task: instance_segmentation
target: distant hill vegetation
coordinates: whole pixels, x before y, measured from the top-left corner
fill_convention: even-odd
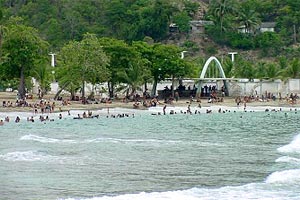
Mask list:
[[[81,40],[86,32],[93,33],[100,37],[110,37],[126,41],[128,43],[149,39],[155,42],[172,43],[179,45],[189,51],[192,56],[220,55],[232,50],[241,52],[254,59],[263,58],[269,59],[280,56],[291,58],[299,56],[300,52],[298,45],[300,38],[299,32],[300,28],[300,1],[290,0],[281,1],[275,0],[199,0],[155,0],[151,1],[145,0],[128,1],[120,0],[83,0],[77,1],[69,0],[0,0],[2,16],[1,24],[5,25],[10,17],[15,16],[21,17],[26,25],[34,27],[39,30],[40,36],[50,43],[50,48],[54,51],[61,48],[67,42],[73,40]],[[201,33],[192,33],[190,24],[191,20],[200,20],[211,21],[213,25],[203,27],[205,31]],[[263,31],[261,25],[266,22],[274,24],[269,30]],[[178,31],[170,34],[170,24],[176,24]]]
[[[277,0],[215,0],[203,1],[181,0],[44,0],[0,0],[0,88],[16,86],[19,81],[19,93],[24,96],[27,89],[31,87],[30,77],[35,77],[40,83],[42,93],[46,93],[49,88],[49,82],[54,79],[59,82],[61,89],[67,90],[74,96],[81,87],[82,97],[85,98],[84,85],[87,81],[93,84],[107,82],[110,97],[114,97],[115,92],[125,87],[128,95],[132,96],[143,84],[146,88],[148,82],[156,84],[167,78],[175,79],[185,77],[194,78],[199,77],[199,73],[208,57],[213,55],[219,57],[227,77],[247,78],[251,80],[255,78],[273,80],[279,78],[283,80],[291,78],[300,78],[300,49],[299,45],[300,35],[300,1],[290,0],[281,1]],[[55,73],[49,68],[48,59],[48,52],[57,52],[57,65]],[[238,52],[234,64],[230,58],[228,52]],[[184,59],[179,54],[186,51]],[[156,91],[154,86],[151,94]]]

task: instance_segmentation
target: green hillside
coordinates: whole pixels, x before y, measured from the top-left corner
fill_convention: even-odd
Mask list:
[[[65,49],[96,37],[100,42],[109,60],[106,78],[113,77],[110,80],[113,85],[130,82],[128,68],[133,67],[129,58],[121,61],[113,61],[114,57],[122,53],[126,56],[137,56],[135,62],[138,62],[146,68],[145,77],[135,83],[135,88],[143,82],[153,81],[157,82],[166,78],[182,76],[189,77],[197,77],[205,60],[211,55],[215,55],[222,59],[227,76],[232,77],[275,79],[299,78],[300,74],[299,60],[300,50],[298,43],[300,39],[299,29],[300,25],[300,2],[292,0],[281,1],[275,0],[212,0],[200,1],[178,0],[74,0],[0,0],[1,10],[1,32],[0,37],[2,81],[4,85],[10,80],[10,84],[16,84],[11,79],[20,77],[20,62],[31,62],[32,66],[27,66],[28,71],[24,76],[41,76],[39,79],[52,79],[43,77],[41,73],[44,69],[36,69],[37,63],[37,57],[27,58],[35,53],[46,52],[66,52]],[[24,58],[12,59],[13,51],[17,52],[15,45],[24,40],[26,33],[36,37],[32,38],[28,37],[28,42],[36,41],[31,50]],[[184,63],[190,69],[183,73],[174,65],[178,65],[178,60],[170,62],[172,52],[179,54],[182,50],[187,51]],[[239,53],[235,63],[231,63],[228,53],[234,51]],[[199,30],[192,29],[192,21],[203,23]],[[66,77],[63,72],[57,72],[56,79]],[[107,81],[107,79],[94,78],[91,82],[100,82]],[[80,82],[75,84],[71,90],[75,90],[80,87]],[[21,28],[23,35],[13,34]],[[58,64],[66,59],[58,56]],[[124,47],[128,52],[117,52]],[[14,55],[19,56],[24,49],[20,49],[19,53]],[[163,59],[167,60],[171,63],[162,63]],[[81,76],[81,82],[88,79]],[[161,65],[166,65],[163,72]],[[40,45],[44,46],[43,50],[39,49]],[[167,53],[161,57],[159,53]],[[69,81],[61,79],[61,83]],[[102,62],[93,60],[89,62]],[[176,59],[181,58],[177,54]],[[117,65],[116,69],[110,69]],[[136,71],[135,67],[131,70]],[[19,37],[17,41],[15,37]]]

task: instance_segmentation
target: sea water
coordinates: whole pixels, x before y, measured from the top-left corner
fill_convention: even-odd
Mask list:
[[[63,119],[59,120],[57,114],[49,115],[55,121],[40,122],[37,115],[34,123],[26,121],[26,117],[31,113],[0,113],[1,118],[10,114],[11,121],[0,128],[0,199],[33,200],[66,200],[134,200],[138,199],[145,200],[235,200],[240,199],[289,200],[300,199],[300,112],[289,110],[277,112],[233,112],[205,114],[206,113],[195,114],[192,108],[193,114],[157,115],[157,110],[147,111],[139,111],[112,109],[109,114],[102,111],[99,118],[77,120],[72,118],[82,111],[72,111],[70,116],[63,112]],[[110,115],[118,113],[127,113],[129,117],[115,118]],[[21,118],[21,123],[14,123],[12,118],[19,114]]]

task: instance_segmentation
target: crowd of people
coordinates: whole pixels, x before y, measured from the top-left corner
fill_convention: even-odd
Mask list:
[[[180,91],[190,91],[192,92],[189,98],[184,98],[184,99],[188,105],[186,110],[184,109],[177,113],[172,108],[168,114],[176,114],[180,113],[185,114],[200,114],[201,105],[201,101],[207,100],[207,103],[211,103],[211,104],[224,101],[224,86],[219,91],[215,85],[204,85],[201,89],[201,94],[196,97],[192,94],[198,89],[194,86],[193,87],[189,86],[187,88],[181,84],[174,92],[174,93],[167,98],[159,99],[159,96],[151,97],[147,89],[145,90],[142,95],[136,94],[124,97],[121,101],[125,103],[133,102],[133,108],[140,109],[154,107],[158,106],[162,107],[162,112],[154,113],[156,115],[163,115],[167,114],[167,105],[174,106],[174,101],[178,101],[180,98]],[[54,119],[48,116],[57,116],[57,115],[50,115],[51,113],[60,112],[57,119],[63,119],[61,107],[71,105],[71,101],[61,98],[57,101],[40,99],[35,102],[31,97],[29,101],[26,98],[22,99],[17,98],[15,101],[9,100],[2,101],[2,106],[6,108],[25,107],[32,108],[33,116],[27,118],[27,121],[31,122],[38,121],[44,122],[49,121],[54,121]],[[266,91],[260,97],[255,90],[254,95],[243,96],[239,96],[234,99],[237,107],[243,107],[246,112],[247,104],[254,101],[263,102],[274,101],[278,99],[292,105],[296,104],[299,97],[297,94],[293,93],[289,94],[284,97],[282,97],[280,93],[276,96],[272,93]],[[73,119],[99,118],[99,115],[93,115],[91,111],[78,114]],[[0,125],[12,121],[18,123],[21,121],[19,115],[12,120],[7,115],[4,119],[0,119]],[[124,114],[115,114],[113,115],[107,115],[105,117],[118,118],[128,117],[132,115]],[[110,98],[102,98],[99,103],[111,104],[114,100]],[[196,101],[198,105],[194,107],[194,111],[191,110],[191,104]],[[202,113],[212,113],[212,110],[208,109],[204,112],[202,108]],[[166,85],[165,90],[170,92],[172,88],[170,90]],[[220,113],[228,112],[223,110],[217,111]],[[69,111],[67,115],[71,115]]]

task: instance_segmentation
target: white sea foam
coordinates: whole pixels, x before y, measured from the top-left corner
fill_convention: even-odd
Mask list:
[[[267,185],[265,184],[249,184],[244,186],[234,187],[225,187],[216,189],[194,188],[186,190],[176,191],[158,192],[146,193],[144,192],[136,194],[127,194],[116,196],[111,196],[95,197],[86,199],[74,198],[69,198],[65,200],[221,200],[219,199],[226,200],[279,200],[295,200],[299,197],[295,198],[291,197],[287,191],[280,191],[270,190],[270,188],[266,189]]]
[[[279,158],[275,161],[278,162],[291,163],[296,164],[300,164],[300,159],[298,158],[296,158],[288,156],[284,156]]]
[[[289,144],[284,146],[277,149],[279,152],[286,153],[300,153],[300,134],[298,134],[298,135],[294,137],[293,141]]]
[[[165,144],[172,143],[179,143],[182,141],[171,140],[167,140],[149,139],[139,139],[115,138],[97,138],[95,139],[89,139],[84,141],[84,143],[97,143],[104,142],[121,143],[161,143]]]
[[[25,135],[20,138],[20,140],[24,140],[35,141],[43,143],[76,143],[76,141],[74,140],[62,139],[58,139],[45,137],[29,134],[30,135]]]
[[[286,183],[284,184],[292,183],[296,183],[300,181],[300,169],[290,169],[292,170],[288,170],[275,172],[268,176],[266,180],[266,183]]]
[[[2,155],[0,155],[0,159],[2,159],[6,161],[43,161],[45,162],[53,160],[57,160],[58,158],[59,157],[43,154],[38,152],[32,151],[26,151],[20,152],[22,151],[15,151],[17,152],[12,152]]]
[[[103,137],[92,139],[87,139],[82,141],[78,141],[69,139],[60,139],[45,137],[29,134],[30,135],[25,135],[20,138],[20,140],[37,141],[37,142],[46,143],[92,143],[110,142],[113,143],[156,143],[171,144],[180,143],[181,141],[172,140],[168,140],[148,139],[139,139],[119,138],[107,138]]]

